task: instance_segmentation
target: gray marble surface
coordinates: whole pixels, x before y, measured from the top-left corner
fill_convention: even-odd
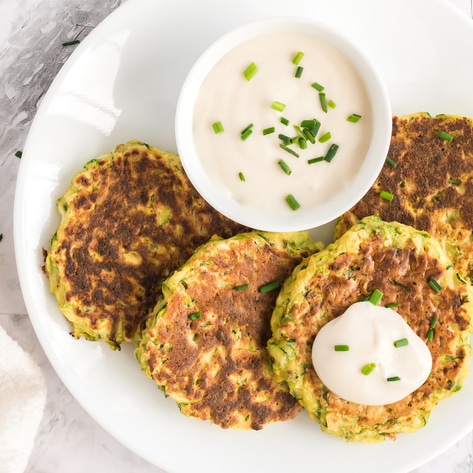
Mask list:
[[[152,473],[163,472],[138,457],[121,445],[89,416],[65,388],[48,361],[34,333],[22,299],[17,276],[13,248],[12,209],[19,160],[14,153],[22,148],[39,103],[51,82],[72,51],[72,47],[62,47],[62,42],[84,38],[104,18],[125,0],[0,0],[0,130],[0,232],[3,236],[0,246],[0,325],[30,354],[43,370],[48,392],[46,408],[26,472],[31,473],[93,473],[102,471]],[[473,434],[469,433],[456,444],[427,464],[417,469],[414,473],[473,473]],[[471,16],[471,0],[449,0],[467,15]]]

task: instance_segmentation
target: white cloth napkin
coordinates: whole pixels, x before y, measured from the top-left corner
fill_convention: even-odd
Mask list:
[[[40,368],[24,350],[6,333],[0,325],[0,472],[5,473],[23,473],[26,468],[33,447],[36,434],[44,411],[46,399],[46,385]]]

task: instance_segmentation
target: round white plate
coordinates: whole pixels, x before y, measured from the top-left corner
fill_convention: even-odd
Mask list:
[[[28,311],[41,344],[58,374],[75,397],[96,420],[122,443],[152,463],[170,472],[186,473],[190,471],[208,473],[277,471],[352,471],[354,466],[365,473],[409,471],[434,457],[465,435],[473,426],[473,376],[469,377],[464,390],[439,404],[425,428],[413,434],[400,435],[397,440],[371,445],[350,444],[322,433],[317,425],[303,413],[296,420],[267,426],[261,431],[226,431],[205,422],[189,419],[180,414],[173,401],[165,398],[152,382],[143,375],[134,359],[131,346],[125,346],[121,352],[113,352],[103,344],[73,339],[69,334],[70,327],[59,311],[41,268],[43,247],[47,248],[59,221],[54,202],[68,187],[72,176],[90,159],[109,151],[117,144],[136,138],[167,150],[175,150],[174,113],[180,85],[196,57],[219,35],[247,21],[272,16],[297,14],[324,20],[350,34],[376,64],[385,81],[395,114],[423,111],[473,116],[473,23],[442,0],[243,0],[228,2],[220,0],[129,0],[99,26],[77,48],[59,74],[44,99],[32,125],[21,161],[15,205],[15,248],[21,284]]]

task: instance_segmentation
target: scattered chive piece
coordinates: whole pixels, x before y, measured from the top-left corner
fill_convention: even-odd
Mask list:
[[[369,302],[370,302],[375,305],[379,305],[380,302],[383,296],[383,294],[380,290],[376,289],[375,289],[369,298]]]
[[[319,120],[313,119],[305,119],[307,120],[302,120],[301,125],[302,128],[307,128],[311,129],[315,127],[317,125],[318,121]]]
[[[220,133],[224,131],[224,128],[221,122],[222,121],[217,121],[212,124],[213,129],[216,134]]]
[[[295,211],[296,210],[300,208],[300,204],[299,203],[292,194],[289,194],[285,199],[285,200],[291,209]]]
[[[336,108],[336,104],[333,100],[329,100],[327,103],[329,107],[333,109]]]
[[[459,273],[456,273],[456,277],[461,283],[466,284],[468,283],[465,280],[465,279],[462,278]]]
[[[404,289],[408,290],[409,291],[413,290],[412,289],[410,286],[403,284],[395,280],[392,281],[393,284],[403,288]]]
[[[277,111],[281,112],[285,110],[286,105],[278,101],[274,101],[271,105],[271,109],[272,108]]]
[[[364,375],[368,375],[372,373],[376,367],[376,364],[374,363],[368,363],[361,369],[361,373]]]
[[[429,282],[430,287],[436,292],[439,293],[441,290],[442,289],[440,284],[437,282],[435,278],[431,277],[430,277],[428,282]]]
[[[243,134],[247,132],[249,130],[253,128],[254,124],[252,123],[251,123],[241,131],[241,134]]]
[[[396,302],[392,303],[389,303],[385,305],[386,308],[390,308],[399,307],[400,304]]]
[[[394,347],[399,348],[405,346],[409,345],[407,344],[409,343],[407,338],[404,338],[394,341]]]
[[[299,138],[298,142],[300,149],[306,149],[307,147],[307,141],[304,136],[304,138]]]
[[[436,325],[438,321],[438,316],[435,315],[432,319],[432,320],[430,324],[430,328],[434,328]]]
[[[239,172],[238,176],[239,176],[240,181],[245,182],[246,182],[246,179],[243,173],[244,172]]]
[[[326,113],[328,109],[327,110],[327,105],[326,96],[324,92],[319,92],[320,105],[321,105],[322,110]]]
[[[326,162],[331,162],[331,161],[337,152],[339,148],[339,145],[335,144],[332,144],[329,149],[327,153],[324,158]]]
[[[331,132],[326,132],[324,135],[319,138],[319,142],[322,143],[326,142],[327,141],[331,138]]]
[[[453,136],[448,133],[444,131],[439,131],[438,136],[442,139],[450,143],[453,139]]]
[[[296,78],[300,78],[302,75],[303,69],[305,69],[301,66],[298,66],[296,70],[295,75]]]
[[[386,162],[392,166],[394,169],[397,165],[398,164],[389,157],[387,157],[386,160]]]
[[[275,132],[275,127],[270,127],[263,129],[262,133],[264,134],[262,135],[267,135]]]
[[[321,122],[317,121],[316,120],[316,125],[310,129],[311,133],[315,136],[313,137],[317,136],[318,133],[321,126]]]
[[[201,317],[201,313],[199,312],[194,312],[189,315],[189,319],[192,320],[196,320],[200,318]]]
[[[80,43],[80,40],[70,40],[72,41],[63,42],[62,45],[64,47],[75,45]]]
[[[188,285],[186,281],[185,280],[181,280],[180,282],[185,289],[188,289]]]
[[[297,134],[299,138],[301,138],[305,139],[305,135],[304,135],[302,130],[300,126],[296,125],[293,125],[293,127]]]
[[[281,158],[278,162],[278,164],[284,172],[288,175],[289,175],[293,172],[292,171],[285,161],[282,159]]]
[[[253,132],[251,128],[248,128],[247,130],[241,133],[241,137],[240,135],[242,141],[245,141],[252,133]]]
[[[283,117],[282,118],[281,116],[280,121],[282,124],[287,126],[289,124],[289,120]]]
[[[254,75],[258,72],[258,68],[254,62],[252,62],[244,71],[244,75],[247,80],[247,81],[251,80]]]
[[[21,159],[22,155],[22,151],[18,150],[17,152],[16,150],[15,157],[16,157]]]
[[[235,286],[233,289],[236,291],[240,291],[245,290],[249,288],[249,284],[240,284],[242,285]]]
[[[387,382],[391,382],[400,381],[400,377],[398,376],[395,376],[387,378]]]
[[[289,153],[298,158],[299,156],[299,154],[298,153],[287,146],[281,143],[280,145],[281,149],[282,149]]]
[[[307,128],[304,128],[303,130],[303,134],[306,140],[310,141],[312,145],[313,144],[315,143],[315,137],[311,130]]]
[[[284,134],[279,134],[278,137],[280,140],[287,144],[291,143],[291,138]]]
[[[347,119],[347,121],[354,123],[358,122],[361,118],[361,115],[357,114],[351,114]]]
[[[321,157],[312,158],[307,161],[308,164],[313,164],[318,162],[325,161],[325,156],[319,156]]]
[[[460,186],[462,183],[461,179],[457,179],[450,177],[448,180],[449,184],[455,186]]]
[[[316,82],[312,83],[311,86],[315,89],[320,92],[324,90],[324,86],[323,86],[320,84]]]
[[[292,61],[293,64],[298,65],[303,57],[304,55],[304,53],[300,51],[295,55],[295,56]]]
[[[432,328],[431,327],[428,331],[427,335],[427,339],[430,343],[431,342],[433,341],[434,333],[434,329]]]
[[[334,350],[337,351],[349,351],[349,346],[347,345],[334,345]]]
[[[387,191],[381,191],[380,196],[381,198],[390,202],[393,198],[394,197],[393,194]]]
[[[279,281],[273,281],[269,283],[264,285],[259,288],[259,292],[263,294],[264,293],[266,293],[276,289],[279,287]]]

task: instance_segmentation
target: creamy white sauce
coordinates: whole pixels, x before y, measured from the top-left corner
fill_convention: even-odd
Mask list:
[[[298,33],[270,33],[252,39],[231,50],[212,70],[203,83],[196,102],[193,119],[195,145],[203,166],[214,181],[220,185],[223,191],[240,203],[272,213],[286,215],[291,211],[284,199],[291,193],[302,206],[312,206],[327,201],[345,188],[357,172],[368,149],[372,126],[372,114],[367,92],[358,74],[348,59],[334,47],[312,36]],[[301,155],[298,159],[280,148],[278,134],[282,133],[291,137],[296,135],[293,125],[314,117],[321,122],[318,138],[329,130],[333,139],[324,143],[308,144],[307,150],[300,150],[297,145],[290,146]],[[336,108],[328,108],[328,113],[322,112],[318,92],[310,85],[315,82],[324,85],[327,99],[335,102]],[[307,164],[308,159],[325,155],[332,142],[340,148],[332,161]],[[297,66],[291,62],[299,50],[305,54],[299,64],[304,68],[301,78],[294,77]],[[248,82],[242,73],[252,61],[258,66],[258,73]],[[244,142],[239,135],[250,123],[254,124],[252,135]],[[277,164],[280,159],[284,160],[292,170],[292,175],[286,175]],[[284,112],[278,112],[270,107],[275,100],[286,104]],[[225,131],[215,135],[211,124],[221,121]],[[346,118],[353,113],[363,116],[358,123],[349,123]],[[263,137],[262,130],[273,126],[276,132]],[[280,123],[281,116],[291,120],[288,127]],[[246,182],[239,180],[239,173],[244,173]]]
[[[323,326],[314,340],[312,355],[315,370],[322,382],[334,393],[346,400],[365,405],[383,405],[399,401],[420,387],[429,376],[432,365],[431,353],[426,344],[415,333],[398,313],[391,309],[375,305],[370,302],[359,302],[349,307],[345,313]],[[369,375],[362,374],[362,368],[371,362],[377,365]],[[394,342],[407,338],[408,344],[395,348]],[[348,345],[349,351],[337,351],[333,348],[337,345]],[[389,378],[400,378],[396,381],[388,381]]]

